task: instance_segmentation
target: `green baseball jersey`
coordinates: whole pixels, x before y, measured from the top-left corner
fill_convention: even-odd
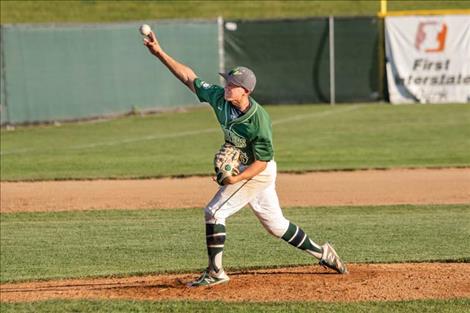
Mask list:
[[[198,97],[201,102],[208,102],[212,107],[219,123],[223,131],[225,141],[234,145],[242,151],[240,159],[243,164],[248,165],[252,163],[256,160],[269,161],[273,159],[274,153],[272,141],[272,125],[271,120],[268,114],[255,100],[249,97],[250,107],[247,112],[237,117],[232,118],[234,112],[234,108],[229,101],[224,100],[224,88],[217,85],[212,85],[196,77],[194,82],[194,86]]]

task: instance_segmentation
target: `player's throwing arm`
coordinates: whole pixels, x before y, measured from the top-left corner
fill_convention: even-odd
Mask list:
[[[194,85],[194,81],[197,76],[192,69],[185,65],[180,63],[175,60],[170,56],[164,52],[159,43],[155,34],[148,25],[145,24],[140,27],[141,34],[145,36],[144,39],[144,44],[152,54],[156,56],[174,75],[193,92],[195,92]]]

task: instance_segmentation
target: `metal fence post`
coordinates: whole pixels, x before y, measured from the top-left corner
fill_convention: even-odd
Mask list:
[[[329,16],[329,62],[330,68],[329,66],[330,76],[330,104],[333,105],[335,104],[335,55],[334,34],[334,18],[333,16]]]
[[[224,21],[222,16],[217,17],[218,29],[218,45],[219,65],[219,72],[221,73],[225,73],[225,60],[224,39]],[[220,84],[224,84],[224,80],[220,75],[219,78]]]
[[[1,85],[2,90],[0,91],[3,95],[3,99],[4,103],[0,103],[0,113],[3,117],[6,126],[10,123],[9,109],[8,106],[6,82],[5,56],[5,26],[0,26],[0,46],[1,51],[0,52],[1,79],[2,82]],[[0,121],[1,124],[1,118]]]

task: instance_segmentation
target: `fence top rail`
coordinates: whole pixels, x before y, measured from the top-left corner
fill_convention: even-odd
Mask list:
[[[120,22],[88,23],[82,23],[78,22],[66,23],[67,22],[59,23],[2,23],[0,26],[2,27],[17,28],[31,28],[52,27],[50,28],[59,27],[88,27],[92,28],[97,27],[104,28],[108,27],[110,28],[120,26],[131,26],[137,24],[148,24],[152,23],[163,24],[190,24],[195,23],[199,24],[212,23],[217,23],[217,18],[212,18],[210,19],[164,19],[142,20],[126,21]]]
[[[343,15],[345,16],[331,15],[320,16],[302,17],[298,17],[276,18],[262,18],[256,19],[224,18],[224,22],[240,22],[253,23],[285,22],[310,21],[327,20],[330,18],[337,20],[348,19],[355,20],[353,19],[371,18],[375,18],[378,16],[368,14],[370,15],[359,15],[351,16]]]
[[[9,28],[52,28],[56,27],[65,28],[72,27],[89,28],[94,28],[98,27],[103,28],[110,28],[140,24],[187,24],[198,23],[196,24],[213,23],[217,23],[219,18],[197,19],[164,19],[142,20],[116,22],[94,23],[81,23],[77,22],[69,23],[64,22],[62,23],[4,23],[0,24],[0,27]],[[224,22],[252,22],[256,23],[283,22],[327,20],[330,16],[326,15],[324,16],[296,17],[276,18],[243,19],[231,18],[222,18]],[[357,15],[353,16],[343,15],[345,16],[332,15],[331,17],[338,20],[349,19],[373,18],[377,15]],[[468,10],[468,11],[470,15],[470,10]]]

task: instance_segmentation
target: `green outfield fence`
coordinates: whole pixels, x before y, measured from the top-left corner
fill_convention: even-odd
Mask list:
[[[330,18],[316,18],[289,20],[241,21],[225,21],[224,42],[226,66],[231,67],[237,64],[243,64],[256,70],[258,85],[255,92],[257,99],[263,103],[328,103],[332,101],[330,79],[330,71],[334,70],[335,96],[336,102],[362,102],[383,100],[383,93],[380,82],[382,78],[379,69],[379,20],[375,17],[334,17],[334,61],[330,56]],[[330,69],[330,62],[334,62],[334,68]]]
[[[172,108],[197,104],[196,100],[189,90],[180,87],[180,83],[170,76],[164,66],[151,57],[142,43],[142,39],[138,32],[138,26],[142,23],[70,25],[2,25],[2,123],[17,123],[43,121],[77,119],[126,113],[135,110],[142,110]],[[200,21],[196,22],[184,21],[160,22],[146,22],[157,30],[165,49],[176,58],[187,63],[209,80],[218,80],[218,30],[216,21]]]
[[[112,24],[42,25],[1,25],[1,124],[8,124],[61,121],[123,114],[134,111],[160,110],[198,105],[197,99],[142,47],[142,39],[137,30],[141,22]],[[259,80],[254,95],[262,103],[315,103],[376,101],[383,99],[383,71],[381,67],[379,19],[375,17],[319,18],[268,20],[147,21],[152,28],[156,29],[164,49],[178,60],[191,66],[201,78],[213,83],[219,83],[218,72],[236,65],[243,65],[253,68]]]

